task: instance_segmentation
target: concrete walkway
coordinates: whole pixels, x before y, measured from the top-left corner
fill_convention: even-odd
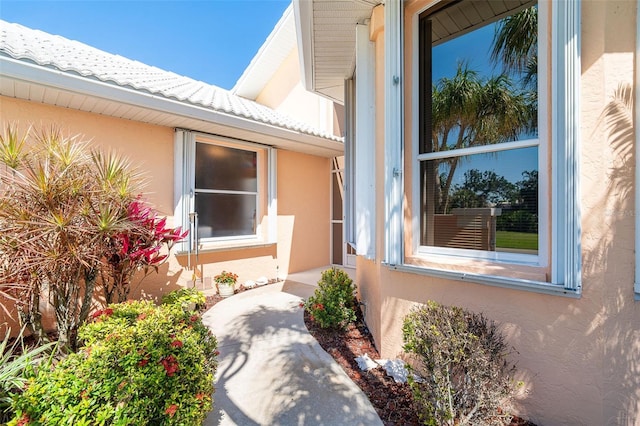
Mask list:
[[[382,425],[381,420],[364,394],[335,361],[325,352],[308,332],[304,324],[303,312],[299,305],[300,300],[313,294],[316,287],[291,281],[273,284],[235,295],[218,303],[203,315],[203,321],[217,337],[220,351],[214,398],[214,409],[204,422],[206,426],[222,425]]]

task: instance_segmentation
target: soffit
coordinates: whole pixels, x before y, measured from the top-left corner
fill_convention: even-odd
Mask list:
[[[344,81],[352,77],[355,65],[356,25],[365,23],[370,18],[373,8],[382,2],[377,0],[294,0],[294,9],[298,34],[300,39],[299,46],[303,66],[304,84],[307,89],[327,97],[339,103],[344,104]]]
[[[328,97],[340,103],[344,104],[344,81],[352,77],[355,65],[355,24],[365,24],[370,17],[374,7],[384,1],[372,0],[294,0],[294,8],[301,58],[305,87],[309,90]],[[442,11],[434,15],[434,44],[440,43],[493,21],[537,3],[535,0],[502,0],[462,2],[455,0],[440,2],[427,13]]]
[[[432,39],[434,46],[471,31],[480,26],[483,26],[501,19],[506,16],[536,4],[537,0],[493,0],[491,1],[444,1],[439,3],[433,8],[424,12],[429,15],[432,23]]]

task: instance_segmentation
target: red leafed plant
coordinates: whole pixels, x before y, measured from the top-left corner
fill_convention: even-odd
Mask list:
[[[176,228],[169,228],[166,224],[166,217],[160,218],[155,210],[145,203],[140,195],[127,206],[126,219],[131,225],[115,233],[112,238],[112,251],[107,259],[107,267],[103,272],[103,280],[106,303],[117,303],[125,301],[131,289],[131,281],[135,273],[142,270],[147,275],[153,271],[157,272],[159,267],[167,258],[168,254],[161,251],[164,246],[170,251],[174,243],[186,237],[188,231],[182,231],[180,227]]]

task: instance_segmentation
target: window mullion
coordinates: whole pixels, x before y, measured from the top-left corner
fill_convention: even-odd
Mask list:
[[[219,194],[226,194],[249,195],[256,195],[260,194],[256,191],[250,191],[230,190],[226,190],[206,189],[202,189],[196,188],[195,191],[196,193]]]
[[[526,140],[500,143],[463,148],[452,150],[440,151],[421,154],[416,157],[420,161],[440,159],[455,157],[460,157],[470,155],[497,152],[530,147],[534,147],[539,145],[539,139],[528,139]]]

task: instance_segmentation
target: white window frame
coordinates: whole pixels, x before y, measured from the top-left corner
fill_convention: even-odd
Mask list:
[[[402,117],[398,118],[398,98],[402,99],[402,83],[397,77],[403,61],[397,59],[403,53],[402,32],[402,2],[398,0],[388,0],[385,4],[385,62],[385,153],[390,156],[385,165],[385,247],[386,251],[385,262],[393,269],[449,279],[468,281],[496,286],[529,290],[544,293],[579,297],[581,293],[581,238],[579,196],[579,135],[580,31],[580,2],[576,0],[551,3],[551,20],[545,13],[549,2],[540,2],[543,19],[539,19],[539,32],[545,36],[539,40],[547,40],[546,34],[553,34],[550,56],[552,60],[550,79],[554,102],[551,123],[543,124],[551,127],[551,131],[541,127],[539,135],[551,134],[551,144],[540,143],[539,158],[546,157],[545,149],[551,149],[552,186],[543,180],[546,173],[539,173],[539,188],[552,188],[551,206],[540,206],[551,211],[551,229],[539,234],[541,248],[551,245],[551,253],[540,252],[537,257],[537,266],[550,266],[551,274],[548,282],[424,267],[404,263],[403,252],[403,228],[395,223],[400,218],[392,218],[395,212],[403,212],[403,196],[396,189],[402,175],[397,156],[403,152]],[[413,163],[417,164],[417,139],[418,135],[417,102],[416,98],[412,99],[413,121],[411,140]],[[415,167],[412,174],[413,200],[419,199],[419,175]],[[413,15],[413,45],[418,46],[418,17],[426,8]],[[412,232],[414,236],[419,235],[420,224],[414,208],[412,220]],[[548,87],[546,72],[539,76],[539,87]],[[545,203],[549,197],[542,196],[539,203]],[[412,75],[418,75],[416,63]],[[411,93],[419,93],[415,86]],[[517,256],[512,262],[518,263]]]
[[[206,143],[256,152],[265,151],[265,161],[258,161],[257,166],[258,190],[256,200],[256,233],[252,235],[233,236],[198,239],[198,248],[202,250],[254,245],[271,244],[277,242],[277,207],[276,184],[276,149],[271,147],[244,141],[240,141],[224,137],[208,135],[181,129],[177,129],[175,134],[174,149],[175,162],[174,167],[175,184],[174,193],[175,200],[174,223],[189,231],[189,237],[178,246],[178,252],[188,252],[196,249],[195,242],[194,225],[190,215],[195,211],[195,159],[196,143]],[[260,223],[264,213],[261,208],[265,196],[267,201],[267,220],[268,228],[265,233]],[[260,194],[260,190],[263,186],[262,177],[267,166],[267,194]]]
[[[548,206],[547,198],[539,196],[538,233],[538,254],[526,254],[506,252],[450,248],[420,245],[420,213],[419,209],[414,209],[412,219],[418,225],[414,230],[414,244],[413,251],[419,256],[427,256],[431,258],[444,257],[457,257],[544,267],[548,266],[548,237],[550,229],[548,221]],[[413,182],[419,182],[419,162],[424,161],[453,157],[452,152],[458,157],[468,155],[495,152],[504,152],[516,149],[534,147],[538,147],[538,171],[547,170],[547,144],[541,143],[539,138],[523,140],[517,140],[496,144],[471,147],[456,150],[419,154],[417,142],[412,144],[413,157],[418,161],[414,163],[413,176]],[[547,50],[545,43],[540,43],[538,50],[538,90],[546,86],[548,73]],[[546,120],[548,108],[545,96],[539,96],[538,135],[548,134]],[[539,8],[538,40],[540,40],[545,33],[548,16],[547,8]],[[419,101],[416,96],[412,99],[414,107],[413,114],[414,135],[418,135],[418,119]],[[416,24],[413,36],[415,45],[419,47],[419,14],[414,17]],[[546,173],[538,173],[538,182],[539,188],[546,188],[548,183]],[[413,200],[420,200],[420,185],[413,185]],[[416,61],[413,72],[418,76],[418,61]],[[417,90],[412,93],[417,93],[420,82],[417,78],[415,84]]]

